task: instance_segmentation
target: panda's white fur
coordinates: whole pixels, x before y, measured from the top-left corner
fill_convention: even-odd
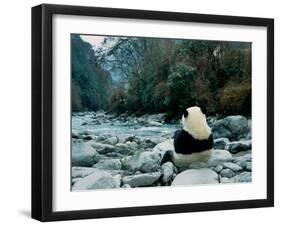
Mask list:
[[[188,115],[185,119],[184,115],[182,118],[183,129],[191,135],[196,139],[201,140],[208,139],[211,133],[211,130],[207,123],[205,114],[203,114],[200,108],[200,107],[195,106],[185,109],[188,111]],[[188,154],[179,154],[174,151],[173,152],[173,161],[175,165],[181,168],[187,167],[188,166],[193,162],[207,162],[209,159],[212,153],[213,148],[208,150],[196,153]]]
[[[186,109],[188,113],[188,116],[185,118],[183,115],[182,118],[183,130],[184,130],[190,134],[196,139],[201,140],[207,139],[211,133],[211,130],[207,123],[206,117],[205,114],[203,114],[200,108],[200,107],[195,106]]]

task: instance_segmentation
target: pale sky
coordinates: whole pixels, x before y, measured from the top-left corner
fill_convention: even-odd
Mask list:
[[[80,35],[81,38],[85,41],[89,43],[96,48],[100,47],[105,37],[106,36],[102,36],[88,35]]]

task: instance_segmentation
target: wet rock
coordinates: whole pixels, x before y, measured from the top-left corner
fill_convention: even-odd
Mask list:
[[[205,184],[218,184],[218,174],[212,170],[207,168],[203,168],[201,169],[189,169],[182,172],[176,176],[172,183],[172,186],[182,185],[186,185]]]
[[[214,139],[214,148],[217,149],[225,149],[226,144],[229,143],[229,139],[227,138],[216,138],[218,139]]]
[[[105,171],[98,170],[91,174],[79,180],[72,186],[72,190],[81,190],[98,189],[115,188],[119,187],[120,183],[120,182],[117,181],[117,178],[114,178],[112,175]]]
[[[95,171],[97,170],[91,167],[72,167],[72,175],[71,173],[72,178],[82,178],[87,176],[91,174]]]
[[[252,171],[252,162],[247,162],[246,165],[245,169],[248,171]]]
[[[118,135],[119,143],[126,143],[128,141],[132,142],[133,140],[134,142],[135,136],[136,135],[130,134],[125,134],[123,135]]]
[[[163,124],[162,123],[151,120],[147,122],[149,123],[148,124],[152,126],[163,126]]]
[[[251,140],[245,140],[241,141],[237,141],[229,142],[226,146],[225,148],[232,153],[237,153],[243,151],[250,150],[252,148],[252,144]]]
[[[105,139],[103,143],[112,145],[116,145],[117,144],[119,140],[118,137],[114,136],[112,137],[108,137],[110,138]]]
[[[223,167],[226,168],[230,169],[235,172],[241,171],[242,169],[242,167],[234,163],[229,162],[225,162],[224,164],[223,162]]]
[[[159,166],[161,159],[161,155],[160,151],[156,151],[151,151],[137,152],[132,156],[130,156],[124,159],[123,163],[124,163],[125,168],[128,168],[129,170],[136,171],[138,170],[142,172],[152,172],[156,171],[159,167]]]
[[[160,122],[164,122],[166,115],[165,113],[161,113],[157,114],[150,115],[147,117],[147,121],[153,121]]]
[[[171,162],[168,162],[164,163],[161,167],[161,171],[163,175],[162,176],[162,181],[165,185],[166,184],[171,181],[172,178],[174,173],[174,166]]]
[[[93,166],[96,168],[102,169],[115,170],[120,170],[122,165],[121,166],[121,161],[118,159],[104,159],[106,160],[102,160],[98,162],[98,163]]]
[[[83,142],[72,142],[72,159],[71,157],[72,166],[92,166],[94,163],[94,159],[97,154],[97,152],[94,148],[87,144]]]
[[[72,138],[74,138],[78,139],[79,138],[79,134],[75,131],[72,131]]]
[[[153,149],[154,150],[159,150],[163,154],[167,151],[174,150],[173,139],[169,139],[156,145]]]
[[[98,153],[102,154],[106,154],[114,151],[115,147],[114,146],[109,144],[105,144],[94,142],[92,142],[91,145],[93,147],[97,150]]]
[[[230,178],[235,176],[236,174],[236,173],[232,171],[233,170],[226,168],[228,169],[224,169],[220,171],[220,175],[223,177],[225,177]]]
[[[132,187],[128,184],[124,184],[123,186],[122,184],[122,188],[130,188]]]
[[[189,166],[190,169],[194,169],[207,168],[208,167],[208,163],[204,162],[192,162]]]
[[[231,141],[236,140],[241,140],[239,139],[244,138],[248,135],[249,131],[248,122],[246,118],[242,116],[238,115],[234,115],[236,116],[229,116],[223,119],[219,120],[218,120],[214,123],[212,128],[213,136],[216,140],[216,138],[224,137],[229,138]]]
[[[224,162],[228,162],[232,160],[232,155],[229,151],[225,150],[218,149],[214,150],[213,149],[211,156],[208,161],[208,165],[211,166],[216,166],[222,164]]]
[[[160,172],[155,172],[151,173],[146,173],[135,175],[130,176],[126,176],[122,178],[122,183],[124,184],[128,184],[132,187],[139,187],[152,185],[154,183],[160,178],[161,174]]]
[[[116,144],[115,148],[116,152],[117,152],[124,155],[128,155],[131,151],[127,144],[121,143],[117,143],[119,144]]]
[[[221,165],[219,165],[215,167],[214,170],[215,172],[219,173],[223,168],[223,166]]]

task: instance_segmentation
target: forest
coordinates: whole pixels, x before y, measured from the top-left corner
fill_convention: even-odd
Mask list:
[[[102,109],[108,112],[122,113],[126,112],[133,113],[137,115],[159,113],[165,112],[169,118],[175,117],[181,110],[193,105],[204,104],[209,115],[233,115],[238,114],[246,116],[251,116],[251,43],[239,42],[177,39],[126,37],[113,37],[107,36],[100,47],[95,49],[88,43],[82,40],[78,34],[71,35],[72,67],[72,111],[94,111]]]

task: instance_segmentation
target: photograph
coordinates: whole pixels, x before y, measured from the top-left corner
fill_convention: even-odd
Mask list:
[[[252,153],[254,159],[256,150],[252,150],[252,42],[216,40],[186,39],[103,35],[70,33],[71,66],[71,150],[70,188],[71,192],[92,191],[99,189],[135,189],[147,187],[186,186],[225,186],[236,183],[252,183]]]

